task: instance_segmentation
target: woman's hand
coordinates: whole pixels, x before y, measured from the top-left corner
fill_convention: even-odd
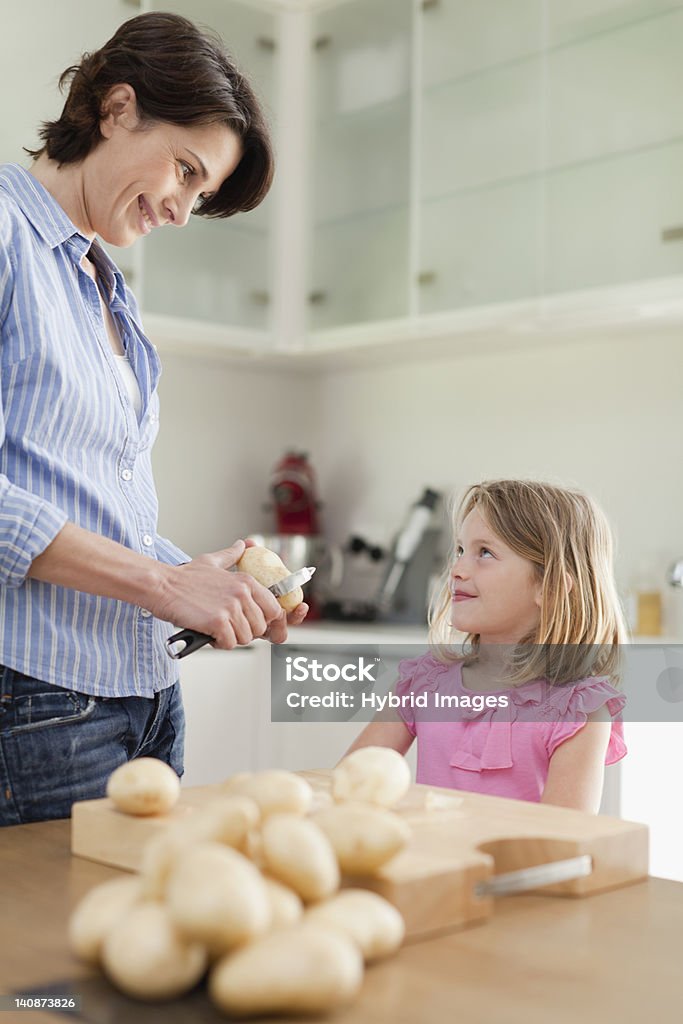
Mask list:
[[[29,577],[89,593],[126,601],[148,610],[157,617],[181,627],[197,630],[215,638],[215,646],[227,649],[246,644],[256,637],[264,637],[275,643],[283,643],[287,637],[287,625],[298,625],[305,617],[309,607],[303,603],[287,617],[276,598],[248,574],[228,571],[241,557],[247,545],[242,539],[222,551],[203,555],[184,565],[169,566],[68,522],[42,554],[34,559],[28,573]]]
[[[287,639],[287,630],[288,626],[298,626],[305,620],[309,607],[304,601],[286,616],[283,608],[281,609],[282,617],[271,624],[264,635],[264,639],[276,644],[284,643]]]
[[[183,627],[200,631],[214,637],[216,647],[228,649],[247,644],[255,638],[264,637],[275,643],[283,643],[287,637],[287,625],[301,623],[307,612],[307,606],[301,604],[288,618],[276,598],[264,587],[248,574],[228,571],[239,561],[246,547],[245,541],[239,540],[229,547],[217,552],[202,555],[183,565],[166,568],[158,594],[148,608],[157,617]]]

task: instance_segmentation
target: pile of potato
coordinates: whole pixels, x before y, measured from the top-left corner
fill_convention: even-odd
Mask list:
[[[113,984],[130,996],[144,1000],[168,1000],[190,991],[208,971],[208,992],[213,1003],[226,1014],[238,1017],[274,1013],[321,1013],[351,1001],[360,991],[365,965],[395,952],[402,943],[405,928],[401,915],[388,901],[367,889],[340,888],[341,876],[370,876],[406,845],[411,832],[406,822],[389,808],[403,797],[411,781],[405,760],[393,750],[368,747],[353,752],[334,770],[329,805],[316,809],[314,791],[302,777],[281,770],[239,774],[225,782],[222,794],[181,822],[170,824],[145,846],[139,875],[111,880],[90,891],[75,909],[69,925],[70,947],[81,960],[100,965]],[[169,767],[152,759],[139,759],[117,769],[109,779],[108,794],[120,810],[134,814],[166,814],[179,795],[179,781]]]

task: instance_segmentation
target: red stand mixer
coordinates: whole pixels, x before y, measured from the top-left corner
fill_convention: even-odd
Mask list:
[[[276,529],[279,534],[288,535],[296,534],[309,535],[319,535],[318,506],[315,475],[305,452],[287,451],[274,468],[271,480],[271,492],[273,497],[276,519]]]
[[[270,482],[272,504],[267,507],[274,512],[277,534],[250,534],[251,538],[257,543],[277,552],[289,569],[293,572],[308,565],[317,567],[315,582],[306,592],[306,600],[310,608],[308,620],[320,619],[320,608],[327,592],[334,592],[341,582],[343,571],[343,557],[341,549],[327,541],[320,533],[319,506],[315,475],[306,453],[288,450],[274,467]]]

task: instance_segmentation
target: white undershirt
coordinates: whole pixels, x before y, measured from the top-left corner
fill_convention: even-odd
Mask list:
[[[136,416],[139,421],[142,405],[142,398],[138,382],[131,365],[127,356],[114,353],[115,364],[119,372],[134,409]]]

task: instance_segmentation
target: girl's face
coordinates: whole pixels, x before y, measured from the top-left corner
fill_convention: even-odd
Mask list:
[[[479,634],[481,643],[516,643],[535,629],[539,621],[542,589],[531,562],[516,553],[492,531],[476,507],[465,518],[456,541],[456,556],[450,579],[452,598],[451,624],[455,629],[468,633]]]
[[[240,139],[224,124],[185,127],[163,122],[139,129],[133,90],[124,84],[112,91],[112,112],[101,123],[102,142],[89,154],[83,164],[82,211],[85,226],[111,244],[122,247],[129,246],[138,238],[163,225],[184,226],[199,196],[216,191],[237,167],[242,154]]]

